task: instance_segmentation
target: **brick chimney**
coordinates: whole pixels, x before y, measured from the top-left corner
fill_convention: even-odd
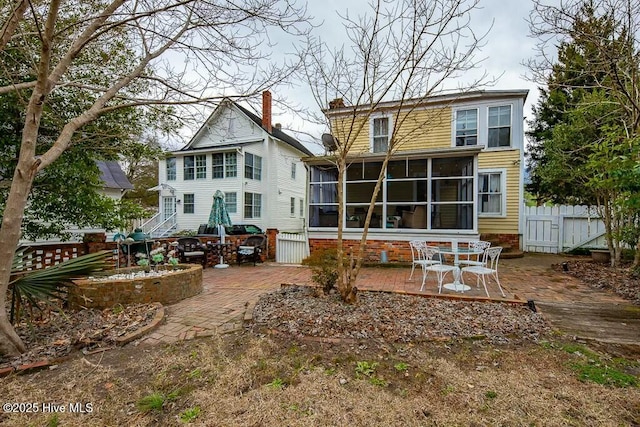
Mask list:
[[[262,124],[263,128],[267,130],[267,132],[272,133],[272,94],[268,91],[264,91],[262,94]]]
[[[345,104],[343,98],[337,98],[329,102],[329,109],[334,109],[341,108],[345,107]]]

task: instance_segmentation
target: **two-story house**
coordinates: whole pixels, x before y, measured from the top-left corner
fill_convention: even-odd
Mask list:
[[[343,237],[349,246],[361,239],[365,216],[392,136],[398,141],[384,174],[384,178],[372,215],[367,245],[369,259],[378,259],[381,250],[387,250],[390,260],[405,260],[406,252],[396,250],[397,246],[408,248],[407,241],[417,238],[433,242],[484,238],[501,241],[517,249],[521,247],[524,146],[523,109],[528,90],[488,90],[435,96],[424,99],[383,102],[373,112],[368,106],[346,106],[338,99],[324,112],[330,121],[332,133],[338,144],[351,138],[353,145],[349,151],[348,166],[342,186],[345,204]],[[329,153],[326,157],[306,158],[309,169],[309,235],[311,248],[331,246],[328,241],[335,240],[338,223],[338,171]]]
[[[251,223],[263,229],[274,228],[284,231],[299,231],[303,229],[307,173],[300,157],[313,155],[303,144],[281,130],[280,125],[272,123],[271,106],[271,93],[267,91],[263,93],[262,118],[230,99],[223,100],[185,147],[161,161],[159,167],[159,185],[154,188],[160,191],[159,219],[151,223],[154,227],[144,230],[157,236],[166,235],[175,230],[197,230],[200,224],[207,224],[216,190],[221,190],[225,195],[226,206],[233,223]]]

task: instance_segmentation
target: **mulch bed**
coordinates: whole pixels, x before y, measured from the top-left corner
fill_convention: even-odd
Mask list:
[[[536,341],[550,331],[541,316],[525,306],[501,303],[457,301],[379,292],[358,292],[359,302],[353,305],[344,304],[336,293],[325,296],[318,296],[314,288],[301,286],[290,286],[262,296],[256,305],[253,314],[255,327],[299,337],[321,337],[343,339],[380,339],[392,342],[403,342],[448,339],[484,339],[497,344],[512,343],[524,341]]]
[[[27,348],[27,352],[15,358],[0,357],[0,368],[15,367],[43,360],[56,360],[69,356],[74,350],[82,350],[86,352],[102,348],[116,347],[116,339],[136,330],[150,323],[158,309],[158,304],[138,304],[124,307],[120,306],[105,310],[85,309],[76,312],[52,311],[45,314],[40,320],[22,321],[16,326],[16,331],[23,341]]]
[[[566,273],[578,278],[591,287],[595,289],[607,289],[611,290],[625,299],[636,305],[640,305],[640,270],[636,271],[632,270],[629,261],[617,267],[612,267],[608,264],[598,263],[591,261],[567,261],[568,270]],[[557,264],[552,267],[557,271],[563,271],[562,264]]]

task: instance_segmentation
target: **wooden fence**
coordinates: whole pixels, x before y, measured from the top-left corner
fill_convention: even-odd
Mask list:
[[[523,238],[524,251],[552,253],[566,252],[580,247],[606,249],[605,230],[604,223],[599,217],[595,208],[587,206],[572,206],[563,205],[548,207],[544,206],[534,207],[525,207],[525,226]]]
[[[291,264],[300,264],[304,258],[309,257],[309,244],[306,234],[302,233],[285,233],[279,232],[276,237],[276,262]]]

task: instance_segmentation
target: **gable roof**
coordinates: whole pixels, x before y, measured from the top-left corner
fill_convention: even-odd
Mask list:
[[[273,125],[271,133],[264,129],[264,130],[272,136],[288,144],[294,148],[304,153],[309,156],[315,155],[296,139],[290,136],[274,126]],[[234,105],[239,109],[253,121],[262,128],[262,118],[253,113],[240,105],[234,102]]]
[[[132,189],[134,188],[122,170],[118,162],[116,161],[95,161],[100,171],[100,177],[104,184],[104,188],[121,189]]]
[[[296,139],[287,134],[274,126],[273,125],[271,133],[262,127],[262,118],[248,110],[229,98],[225,98],[215,110],[211,114],[192,138],[180,151],[194,150],[191,146],[201,133],[209,121],[224,108],[230,104],[234,106],[256,124],[258,125],[258,127],[271,136],[287,144],[308,156],[314,156],[314,154]],[[239,145],[236,143],[231,143],[230,145]]]

